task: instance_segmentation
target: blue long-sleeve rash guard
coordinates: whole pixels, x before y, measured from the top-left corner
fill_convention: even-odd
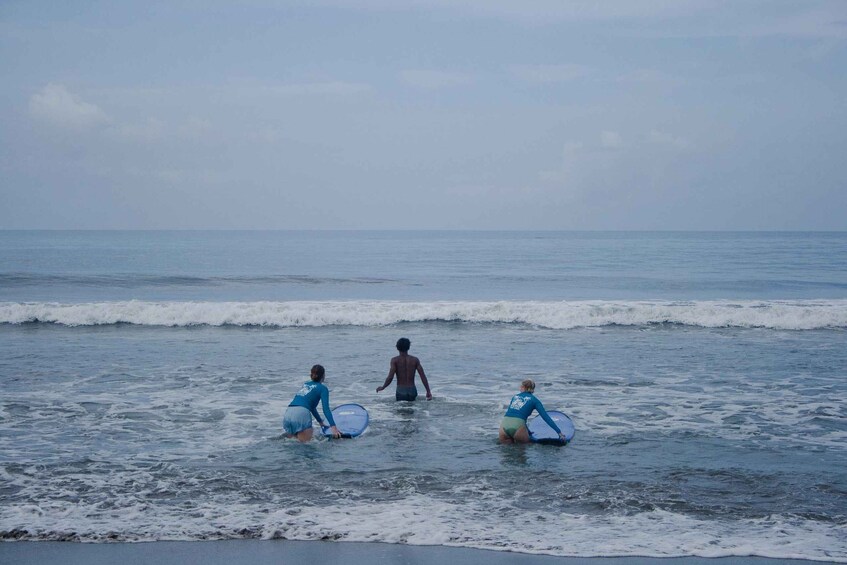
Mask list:
[[[521,392],[513,397],[510,402],[509,407],[504,417],[515,417],[520,418],[526,421],[531,414],[533,410],[537,411],[544,421],[554,430],[559,434],[561,431],[554,421],[549,416],[544,408],[542,403],[532,393],[526,392]]]
[[[289,406],[307,407],[318,422],[323,423],[316,409],[319,402],[322,404],[323,411],[330,426],[336,426],[329,405],[329,393],[328,389],[324,384],[313,381],[307,381],[294,397]]]

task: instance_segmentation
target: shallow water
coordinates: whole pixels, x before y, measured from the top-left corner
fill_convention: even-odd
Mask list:
[[[750,555],[847,561],[847,321],[847,236],[798,234],[652,235],[647,251],[618,263],[635,245],[625,237],[579,235],[580,261],[546,264],[551,242],[573,243],[567,236],[403,234],[400,239],[427,259],[416,276],[374,283],[395,236],[294,234],[341,265],[317,253],[314,262],[295,252],[290,268],[259,266],[256,249],[264,249],[268,266],[294,244],[271,245],[274,233],[240,234],[233,242],[211,234],[154,234],[3,234],[0,303],[0,532],[7,538],[105,540],[248,538],[324,539],[466,546],[560,555]],[[360,439],[301,444],[281,438],[281,414],[315,362],[325,364],[332,405],[356,401],[370,410],[371,427]],[[545,407],[569,413],[578,434],[568,447],[498,445],[495,430],[521,379],[533,378]],[[394,343],[401,335],[409,337],[429,376],[436,399],[407,405],[373,391],[385,378]],[[603,267],[609,271],[594,295],[567,282],[592,277]],[[639,272],[650,290],[620,292]],[[128,249],[149,251],[127,268]],[[677,255],[680,270],[668,276],[668,254]],[[233,251],[251,241],[243,262]],[[341,257],[359,247],[358,262]],[[167,272],[167,283],[149,283]],[[510,253],[496,253],[503,240]]]

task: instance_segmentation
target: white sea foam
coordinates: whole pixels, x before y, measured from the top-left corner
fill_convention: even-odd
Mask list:
[[[496,500],[497,494],[485,496],[474,490],[460,503],[436,501],[430,497],[417,495],[405,499],[402,503],[360,504],[329,508],[309,508],[294,516],[281,512],[270,515],[263,528],[265,537],[282,536],[291,539],[319,539],[323,536],[336,537],[349,541],[382,541],[415,545],[434,544],[563,556],[629,556],[636,555],[660,557],[681,556],[719,557],[743,555],[754,555],[766,557],[818,559],[847,562],[842,527],[780,516],[754,520],[702,521],[692,517],[659,510],[633,515],[612,515],[596,516],[561,514],[535,510],[517,510],[509,499]]]
[[[697,556],[702,557],[757,556],[775,558],[847,562],[844,527],[790,516],[774,515],[758,519],[703,520],[658,509],[633,515],[576,515],[538,510],[519,510],[501,493],[472,492],[456,503],[414,493],[402,500],[387,502],[342,501],[331,506],[303,506],[292,508],[258,508],[232,499],[227,503],[202,501],[188,512],[144,502],[148,492],[114,498],[106,511],[91,512],[86,506],[56,499],[38,504],[11,504],[0,510],[0,529],[26,523],[27,539],[78,539],[91,542],[115,539],[130,541],[218,539],[256,537],[267,539],[317,540],[396,543],[414,545],[438,545],[578,557],[648,556],[653,557]],[[121,476],[143,482],[146,476]]]
[[[796,300],[792,301],[512,301],[479,302],[465,301],[404,302],[400,301],[322,301],[258,302],[156,302],[134,301],[69,304],[59,303],[0,303],[0,323],[15,324],[38,322],[75,326],[109,325],[122,323],[150,326],[226,326],[315,327],[339,325],[354,326],[382,326],[405,322],[517,323],[552,329],[566,329],[615,325],[636,326],[665,323],[708,328],[726,327],[804,330],[847,327],[847,300]]]

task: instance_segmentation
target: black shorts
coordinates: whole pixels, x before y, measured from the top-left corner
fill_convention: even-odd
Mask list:
[[[396,389],[395,398],[398,401],[415,401],[417,394],[417,390],[415,386],[407,387],[399,387],[399,385]]]

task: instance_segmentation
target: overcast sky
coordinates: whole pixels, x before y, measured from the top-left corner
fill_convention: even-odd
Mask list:
[[[847,1],[843,0],[577,0],[403,0],[54,2],[3,0],[0,4],[0,228],[175,229],[656,229],[847,230]]]

